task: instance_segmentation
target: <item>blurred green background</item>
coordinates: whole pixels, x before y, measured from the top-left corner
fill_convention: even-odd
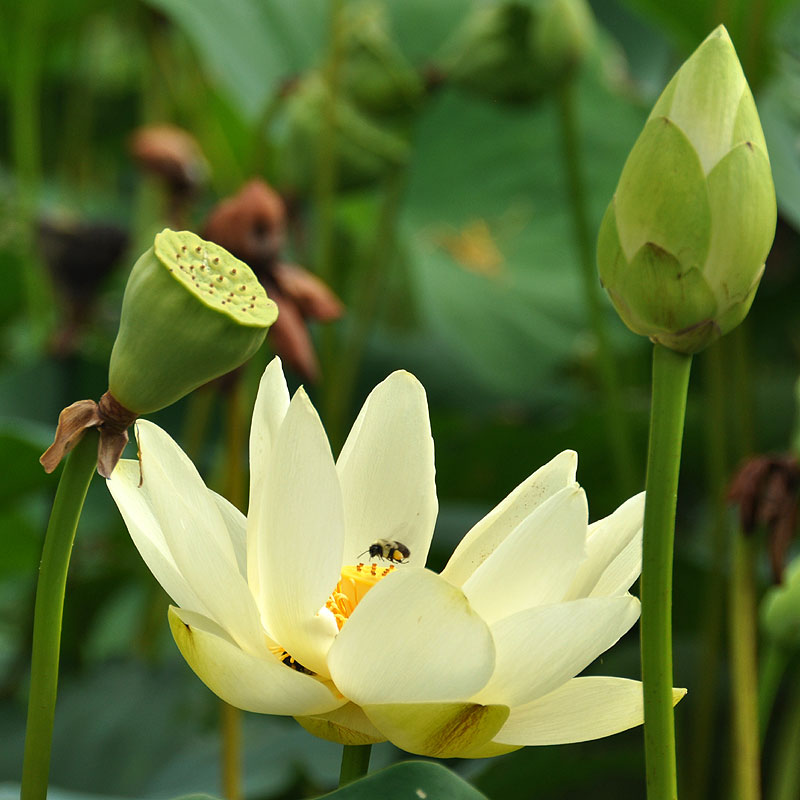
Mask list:
[[[36,569],[56,479],[38,466],[62,406],[105,392],[108,362],[128,270],[169,216],[163,181],[144,173],[131,154],[130,136],[142,124],[171,123],[192,133],[204,155],[208,180],[197,187],[185,212],[186,225],[199,232],[213,203],[260,175],[284,195],[291,213],[286,259],[323,272],[349,311],[337,324],[311,324],[322,362],[322,379],[308,388],[338,442],[371,387],[396,367],[414,371],[428,391],[435,440],[440,513],[429,567],[439,569],[466,530],[538,466],[566,447],[579,451],[579,474],[595,520],[644,487],[650,348],[604,307],[633,440],[632,481],[614,470],[596,367],[596,342],[586,315],[562,152],[564,134],[554,93],[510,104],[450,80],[445,68],[459,29],[480,1],[373,0],[325,4],[319,0],[65,0],[2,4],[0,54],[0,329],[0,784],[20,779]],[[722,601],[726,563],[713,543],[714,508],[735,465],[746,453],[786,449],[794,421],[793,389],[800,347],[800,10],[789,0],[659,3],[654,0],[597,0],[595,35],[574,83],[580,166],[585,177],[589,223],[593,237],[626,157],[655,98],[679,64],[720,21],[727,24],[758,102],[775,176],[780,216],[775,244],[746,328],[695,361],[681,479],[675,575],[675,683],[690,690],[676,712],[685,797],[727,797],[726,658],[709,652],[708,621]],[[100,479],[94,480],[78,533],[68,585],[52,773],[52,785],[84,796],[161,798],[194,792],[220,793],[218,703],[181,660],[165,625],[167,600],[140,560]],[[492,760],[449,764],[491,798],[643,797],[641,730],[597,742],[526,750]],[[290,720],[245,716],[245,797],[292,798],[328,791],[338,778],[340,747],[311,737]],[[340,33],[339,91],[347,93],[351,67],[377,76],[382,58],[393,80],[401,62],[417,82],[405,108],[360,108],[359,126],[344,132],[327,189],[316,162],[325,109],[309,123],[299,105],[311,75],[331,76],[331,11],[336,5],[350,27]],[[223,486],[224,387],[178,403],[154,418],[187,446],[207,405],[208,425],[194,452],[211,485]],[[45,230],[77,232],[89,224],[108,226],[129,244],[110,272],[97,266],[65,289]],[[588,671],[639,678],[636,629]],[[245,374],[242,404],[249,409],[258,376],[272,354],[270,337]],[[698,745],[694,715],[705,700],[712,729]],[[403,756],[388,745],[374,748],[373,768]],[[709,400],[710,374],[721,369],[722,402]],[[81,265],[102,245],[90,236]],[[709,444],[714,429],[722,432],[723,451]],[[770,581],[764,554],[761,590]],[[358,37],[375,23],[382,34]]]

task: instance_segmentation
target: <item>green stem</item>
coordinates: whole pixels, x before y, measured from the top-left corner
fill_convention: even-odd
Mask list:
[[[761,800],[758,704],[756,591],[755,580],[756,539],[737,529],[734,540],[732,569],[729,587],[729,634],[731,654],[731,690],[733,749],[732,769],[734,796],[738,800]]]
[[[46,799],[57,687],[63,607],[69,562],[79,519],[97,461],[97,434],[89,430],[67,458],[59,482],[45,537],[35,601],[31,678],[21,791],[21,800],[42,800]]]
[[[45,7],[43,0],[32,0],[19,5],[19,18],[11,51],[13,55],[11,73],[9,77],[10,130],[14,169],[18,185],[19,217],[22,233],[21,250],[27,262],[23,271],[30,326],[36,340],[44,338],[52,320],[53,299],[49,278],[41,262],[35,255],[35,208],[41,180],[41,122],[40,118],[42,55],[45,51],[44,39]]]
[[[241,764],[242,760],[242,735],[241,710],[220,699],[221,753],[221,764],[223,796],[228,800],[242,800]]]
[[[371,745],[344,745],[343,749],[339,785],[340,787],[350,783],[367,774],[371,752]]]
[[[321,132],[317,157],[317,178],[314,190],[315,220],[314,230],[315,238],[314,264],[316,275],[335,290],[339,289],[335,273],[333,255],[333,237],[335,218],[336,185],[338,180],[337,137],[337,100],[339,89],[339,76],[343,54],[342,12],[344,0],[330,0],[329,23],[329,43],[324,75],[327,92],[324,113],[324,124]],[[335,326],[328,324],[321,331],[321,355],[323,378],[333,372],[332,368],[337,347]],[[331,381],[325,381],[326,392]]]
[[[575,237],[578,247],[584,298],[596,344],[596,367],[603,393],[607,436],[621,496],[628,496],[638,484],[634,467],[634,452],[628,414],[624,411],[618,371],[607,328],[602,295],[595,264],[595,235],[589,222],[587,199],[576,119],[575,86],[569,81],[558,92],[558,104],[561,133],[563,167],[566,179]]]
[[[702,362],[706,396],[705,413],[707,490],[712,501],[713,517],[710,533],[710,574],[703,591],[703,622],[696,685],[692,692],[694,706],[687,755],[688,766],[683,793],[685,797],[703,800],[709,796],[709,781],[714,747],[720,661],[723,640],[724,604],[727,574],[724,566],[727,561],[727,506],[725,498],[728,472],[725,423],[726,413],[726,396],[722,345],[722,340],[711,346],[703,355]]]
[[[648,800],[674,800],[677,795],[673,700],[671,623],[673,550],[679,469],[688,386],[692,357],[654,344],[652,391],[644,522],[642,575],[640,586],[642,607],[641,616],[641,651],[644,705],[644,729]]]
[[[764,742],[776,696],[785,672],[790,660],[790,654],[778,644],[772,641],[766,641],[759,666],[758,681],[758,713],[760,737],[760,743]]]
[[[346,331],[335,369],[336,380],[326,384],[326,425],[334,452],[343,445],[346,428],[346,416],[349,409],[358,373],[378,310],[385,281],[385,276],[395,251],[396,226],[406,181],[406,170],[400,170],[390,175],[386,183],[373,243],[365,265],[358,278],[354,301],[350,309],[352,323]]]
[[[796,800],[800,795],[800,759],[798,755],[800,751],[800,680],[795,675],[794,687],[788,699],[784,720],[776,740],[777,744],[774,759],[773,779],[770,794],[770,800]]]

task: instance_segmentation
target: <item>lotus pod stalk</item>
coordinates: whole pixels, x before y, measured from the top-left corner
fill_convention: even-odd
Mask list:
[[[597,253],[600,278],[621,318],[630,329],[680,353],[691,354],[701,350],[742,322],[753,301],[774,236],[776,221],[776,201],[768,153],[754,100],[726,29],[721,25],[712,32],[674,76],[657,101],[624,166],[619,182],[601,225]]]

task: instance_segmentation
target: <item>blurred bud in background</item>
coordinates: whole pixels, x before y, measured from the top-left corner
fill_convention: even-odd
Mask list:
[[[537,2],[494,2],[476,7],[450,42],[443,57],[443,68],[451,81],[491,100],[524,105],[537,100],[573,77],[591,46],[595,31],[594,18],[586,0],[541,0]]]
[[[46,218],[37,223],[38,246],[56,288],[62,308],[61,320],[51,343],[54,354],[60,357],[70,356],[77,347],[81,331],[89,320],[98,294],[104,283],[120,260],[128,244],[128,233],[120,227],[109,223],[69,221]]]
[[[130,149],[132,156],[143,172],[155,177],[162,183],[167,202],[166,217],[175,228],[185,227],[188,207],[199,191],[206,185],[209,175],[209,166],[196,140],[188,132],[174,125],[159,124],[144,126],[135,131],[130,140]]]

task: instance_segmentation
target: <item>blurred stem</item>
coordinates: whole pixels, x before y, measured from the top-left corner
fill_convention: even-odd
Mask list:
[[[727,510],[725,495],[728,471],[725,424],[726,412],[726,398],[723,363],[725,357],[721,341],[711,346],[702,356],[706,394],[705,416],[707,489],[712,501],[713,515],[710,536],[710,576],[704,588],[702,639],[698,651],[699,657],[697,687],[692,693],[694,700],[694,713],[691,724],[691,739],[687,753],[690,757],[683,793],[686,797],[704,800],[709,796],[709,779],[716,736],[715,727],[718,676],[723,637],[724,604],[726,577],[724,566],[727,562]]]
[[[800,759],[798,755],[800,751],[800,680],[796,679],[789,684],[793,687],[788,700],[784,720],[776,740],[777,744],[774,759],[773,777],[770,794],[770,800],[796,800],[800,795]]]
[[[239,371],[230,377],[233,383],[225,394],[226,410],[226,427],[224,439],[224,496],[241,511],[245,504],[245,490],[246,478],[244,466],[244,456],[246,421],[243,411],[244,390],[243,371]],[[239,800],[243,797],[241,776],[242,766],[242,716],[240,710],[220,700],[221,712],[221,748],[223,794],[227,800]]]
[[[728,338],[732,355],[732,385],[736,388],[731,394],[734,416],[734,423],[737,434],[733,441],[739,445],[735,456],[740,459],[753,452],[755,439],[754,430],[754,394],[749,350],[748,321],[746,318],[742,324],[732,331]]]
[[[69,562],[78,523],[89,486],[96,467],[98,439],[95,431],[89,430],[68,456],[61,474],[45,537],[38,581],[35,605],[30,689],[21,792],[21,800],[42,800],[46,799],[57,688],[63,608]]]
[[[339,77],[343,55],[342,13],[345,0],[329,0],[329,41],[327,58],[324,70],[325,85],[327,89],[323,123],[317,156],[317,179],[314,189],[315,211],[315,271],[319,278],[334,289],[338,289],[334,268],[332,247],[335,218],[336,189],[338,174],[337,147],[337,102],[339,87]],[[321,359],[323,363],[323,379],[331,373],[336,349],[336,328],[332,325],[324,325],[321,335]],[[326,379],[325,387],[327,392],[332,382]]]
[[[52,299],[49,279],[40,260],[35,257],[35,204],[41,179],[41,121],[40,116],[42,55],[44,51],[44,22],[46,17],[44,0],[31,0],[18,6],[18,25],[14,38],[12,67],[8,82],[11,123],[11,144],[14,172],[18,183],[19,219],[22,230],[21,250],[27,262],[23,272],[25,284],[29,323],[37,340],[44,337],[49,326]]]
[[[239,709],[220,700],[220,709],[222,773],[222,782],[223,794],[226,800],[242,800],[241,763],[242,759],[241,754],[242,748],[241,713]]]
[[[754,536],[748,536],[738,527],[734,534],[733,560],[729,590],[729,634],[731,653],[731,696],[733,732],[733,756],[732,760],[734,796],[737,800],[757,800],[761,797],[758,706],[757,643],[755,568],[756,540]]]
[[[351,309],[352,324],[347,330],[341,347],[339,362],[336,366],[336,380],[328,383],[325,396],[327,428],[335,452],[342,446],[346,427],[346,415],[349,409],[358,373],[379,307],[386,271],[395,253],[397,220],[406,183],[406,173],[403,168],[394,172],[386,182],[372,247],[361,273]]]
[[[776,642],[768,640],[765,644],[759,665],[758,680],[758,711],[760,738],[762,745],[765,739],[775,699],[783,677],[790,660],[790,654]]]
[[[187,405],[184,417],[182,440],[187,454],[194,464],[198,464],[202,454],[202,447],[208,428],[212,410],[217,393],[213,384],[202,386],[190,394],[186,401]]]
[[[648,800],[675,800],[677,793],[673,700],[671,621],[672,603],[672,568],[678,481],[687,393],[692,357],[655,344],[653,352],[652,390],[643,539],[643,562],[640,586],[642,608],[640,629],[644,708],[644,729]]]
[[[575,237],[578,247],[584,298],[596,344],[596,366],[603,393],[607,432],[620,495],[626,497],[634,491],[638,482],[635,475],[633,447],[628,415],[624,412],[619,376],[607,329],[600,286],[595,265],[595,236],[589,222],[585,184],[577,126],[574,82],[566,82],[558,92],[558,105],[561,133],[563,166],[567,184]]]
[[[343,749],[339,785],[340,787],[350,783],[367,774],[371,752],[371,745],[344,745]]]

